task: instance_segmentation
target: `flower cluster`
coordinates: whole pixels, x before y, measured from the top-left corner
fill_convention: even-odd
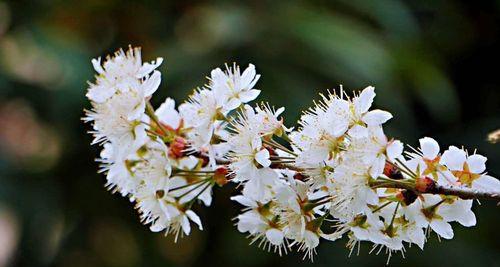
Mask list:
[[[100,59],[92,60],[97,80],[89,85],[87,96],[92,105],[84,120],[93,124],[94,143],[104,146],[99,161],[106,176],[106,187],[129,198],[139,212],[141,221],[153,231],[177,236],[190,234],[192,223],[202,229],[201,220],[192,209],[194,204],[210,205],[214,186],[223,186],[229,183],[237,184],[238,191],[231,199],[244,207],[236,219],[237,228],[264,249],[282,254],[294,249],[312,258],[321,239],[333,241],[346,235],[351,251],[363,241],[372,243],[377,252],[384,249],[388,254],[405,251],[405,247],[414,244],[423,249],[431,230],[441,238],[453,238],[452,221],[467,227],[477,224],[472,208],[473,198],[485,197],[499,200],[500,181],[485,173],[486,158],[478,154],[468,154],[466,150],[453,146],[442,152],[434,139],[427,137],[420,139],[420,147],[406,149],[401,141],[387,137],[382,126],[393,117],[389,112],[372,108],[376,90],[370,86],[350,97],[343,89],[329,93],[303,114],[297,128],[286,128],[282,115],[284,108],[275,108],[266,103],[251,105],[261,92],[255,86],[260,77],[251,63],[242,73],[236,64],[212,70],[206,85],[195,90],[188,100],[176,108],[174,100],[167,98],[156,111],[148,101],[160,85],[161,75],[157,68],[162,62],[161,58],[143,64],[139,48],[131,48],[126,52],[119,50],[102,64]]]

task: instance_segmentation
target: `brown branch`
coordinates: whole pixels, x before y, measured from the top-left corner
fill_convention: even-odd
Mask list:
[[[468,188],[449,187],[439,186],[440,185],[436,186],[432,193],[437,194],[448,195],[452,195],[457,196],[463,199],[489,199],[493,200],[500,201],[500,192],[489,192]]]
[[[377,181],[379,180],[370,182],[370,186],[374,188],[394,188],[405,189],[413,191],[420,194],[424,193],[433,194],[447,195],[452,196],[457,196],[463,199],[487,199],[491,200],[500,201],[500,192],[490,192],[473,189],[469,188],[457,187],[449,187],[438,185],[433,186],[424,191],[420,191],[416,190],[415,185],[410,184],[397,181]]]
[[[436,194],[453,196],[457,196],[463,199],[486,199],[500,201],[500,192],[490,192],[473,189],[469,188],[459,187],[448,187],[435,184],[435,185],[428,188],[424,191],[417,190],[414,183],[412,184],[405,182],[393,180],[389,181],[385,180],[378,180],[370,182],[370,186],[374,188],[394,188],[405,189],[413,191],[419,194],[425,193],[432,194]],[[292,164],[281,163],[277,163],[272,165],[273,168],[278,168],[284,169],[285,168],[296,171],[300,173],[304,172],[304,169],[296,166]],[[232,162],[229,160],[220,158],[216,158],[217,164],[223,165],[227,165]]]

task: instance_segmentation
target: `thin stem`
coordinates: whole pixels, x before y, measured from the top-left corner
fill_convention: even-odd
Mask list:
[[[279,164],[273,164],[273,166],[272,167],[280,169],[288,169],[293,170],[297,172],[304,172],[304,169],[291,164],[281,163],[277,163]]]
[[[212,182],[208,182],[208,184],[206,184],[206,186],[192,199],[197,199],[201,194],[205,192],[206,188],[207,189],[212,185],[214,184]]]
[[[332,201],[333,198],[329,198],[318,202],[315,202],[313,203],[315,207],[325,204],[326,204]]]
[[[176,187],[169,190],[169,192],[175,191],[178,190],[201,183],[201,182],[205,182],[210,179],[212,178],[210,177],[200,180],[197,181],[192,183]]]
[[[395,167],[400,171],[405,174],[409,176],[410,177],[414,177],[414,175],[406,170],[406,169],[402,167],[397,164],[393,163],[389,161],[386,161],[386,162]]]
[[[292,151],[280,144],[272,139],[268,140],[264,139],[263,140],[264,143],[274,147],[278,149],[282,150],[287,153],[297,157],[298,155]]]
[[[273,160],[295,160],[295,158],[293,157],[277,156],[270,156],[270,159]]]
[[[382,209],[388,205],[392,203],[392,201],[389,201],[387,202],[373,210],[372,209],[372,213],[374,213]]]
[[[276,164],[288,164],[293,163],[296,161],[286,160],[271,160],[271,163]]]
[[[400,202],[398,202],[394,211],[390,224],[392,226],[394,222],[395,216],[396,218],[397,211],[400,205]]]
[[[146,111],[145,111],[148,116],[152,119],[161,131],[165,134],[169,133],[168,132],[159,121],[159,120],[154,111],[154,109],[150,102],[148,101],[146,104]]]
[[[181,169],[173,171],[173,174],[185,173],[188,174],[214,174],[214,171],[210,171],[194,170],[184,170]]]
[[[210,175],[204,174],[192,173],[177,173],[173,174],[173,176],[184,177],[193,177],[204,178],[212,176]]]
[[[332,201],[333,198],[331,197],[327,197],[326,199],[322,199],[318,201],[312,202],[310,202],[304,205],[303,209],[306,211],[310,211],[317,207],[328,203]]]
[[[414,178],[418,177],[417,176],[414,172],[407,167],[400,159],[396,159],[396,160],[400,165],[401,163],[402,168],[403,168],[407,171],[413,175],[409,175],[412,176]]]
[[[210,182],[199,192],[198,192],[196,196],[191,199],[188,203],[189,208],[191,208],[191,207],[196,200],[201,194],[205,192],[206,189],[210,187],[210,186],[214,183]]]
[[[181,196],[179,196],[175,198],[179,200],[181,199],[185,196],[189,194],[202,186],[207,182],[209,181],[207,180],[204,181],[192,188],[180,195]]]

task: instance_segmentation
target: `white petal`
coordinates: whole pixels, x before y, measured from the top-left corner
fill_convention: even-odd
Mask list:
[[[95,86],[90,87],[86,95],[88,99],[97,103],[102,103],[106,101],[108,99],[115,94],[116,90],[116,87],[109,87],[97,86],[93,85]]]
[[[500,182],[498,179],[488,175],[483,175],[473,181],[472,186],[472,188],[489,192],[500,192]]]
[[[487,158],[483,156],[478,154],[476,154],[469,156],[467,159],[467,163],[471,172],[474,173],[478,174],[484,172],[486,168],[486,166],[485,164],[487,160]]]
[[[159,221],[161,220],[157,220],[157,222],[156,222],[150,226],[150,230],[153,232],[159,232],[165,229],[166,227]]]
[[[372,205],[376,205],[379,204],[379,198],[377,194],[373,189],[369,188],[368,187],[365,191],[366,197],[366,203]],[[363,207],[365,204],[365,203],[363,203]]]
[[[258,97],[261,91],[257,89],[253,89],[246,91],[242,91],[239,95],[239,99],[240,99],[242,103],[246,103],[254,100]]]
[[[435,205],[440,202],[442,201],[442,200],[441,196],[432,194],[425,194],[423,195],[424,199],[424,205],[425,207],[429,207]]]
[[[360,125],[354,125],[348,132],[349,136],[355,138],[359,139],[364,138],[368,136],[369,132],[367,128]],[[342,132],[341,136],[343,134]]]
[[[347,131],[349,124],[349,122],[347,118],[342,118],[337,116],[336,118],[333,118],[333,123],[328,123],[328,126],[325,127],[328,133],[329,133],[334,137],[339,137],[343,135]],[[352,129],[358,126],[364,128],[364,127],[357,125],[350,130],[350,134],[351,132],[353,133],[353,137],[359,137],[363,135],[361,132],[356,132],[356,131]]]
[[[319,244],[319,239],[318,235],[308,230],[306,230],[304,234],[304,242],[307,247],[307,248],[312,249],[318,246]]]
[[[239,107],[241,104],[242,103],[240,99],[238,98],[231,98],[230,100],[222,105],[225,111],[227,111],[227,112],[235,109]]]
[[[424,137],[419,140],[420,144],[420,147],[422,151],[424,158],[432,160],[436,158],[436,157],[439,153],[440,149],[438,142],[432,138],[428,137]]]
[[[269,152],[267,149],[263,149],[261,150],[255,154],[255,160],[263,167],[269,167],[271,164],[271,162],[269,158],[270,156]]]
[[[189,235],[191,230],[191,227],[187,216],[182,216],[181,219],[181,225],[183,232],[187,235]]]
[[[258,178],[252,178],[254,179],[249,179],[245,184],[243,190],[243,194],[247,196],[251,196],[253,198],[257,201],[261,202],[265,201],[265,187]]]
[[[144,91],[144,96],[147,97],[152,95],[158,88],[161,82],[161,74],[159,71],[155,70],[151,76],[147,78],[147,79],[142,85],[142,87]]]
[[[353,234],[356,238],[356,239],[364,241],[369,240],[370,236],[368,231],[362,228],[358,227],[352,227],[351,230]]]
[[[472,204],[472,200],[465,200],[458,199],[454,203],[448,204],[444,204],[439,208],[438,213],[441,216],[447,221],[456,221],[463,225],[467,227],[474,226],[476,223],[476,219],[475,215],[471,210]]]
[[[91,61],[94,68],[97,73],[102,74],[105,72],[103,68],[102,67],[101,63],[101,59],[100,57],[96,59],[92,59]]]
[[[420,199],[418,199],[415,201],[404,210],[406,216],[413,221],[415,221],[417,227],[426,228],[429,224],[425,217],[421,211],[423,207],[422,208],[422,203]]]
[[[127,119],[130,121],[139,120],[144,114],[146,106],[146,103],[144,99],[143,98],[139,104],[134,108],[128,116]]]
[[[249,83],[248,88],[252,88],[252,90],[260,78],[262,76],[258,74],[257,74],[250,84]]]
[[[370,169],[370,174],[372,178],[376,178],[382,175],[385,165],[385,156],[381,155],[380,156],[376,158],[372,165]]]
[[[390,161],[394,161],[394,160],[402,155],[403,149],[404,147],[402,142],[398,140],[394,140],[387,145],[386,152],[387,156]]]
[[[465,151],[454,146],[450,146],[449,149],[444,152],[441,158],[441,163],[445,165],[451,170],[463,170],[463,166],[465,161],[466,161],[466,153]]]
[[[375,126],[380,125],[386,122],[393,117],[392,114],[386,111],[381,110],[377,109],[378,110],[373,110],[367,113],[363,116],[362,121],[366,123],[369,126]]]
[[[425,242],[425,234],[422,228],[414,226],[408,233],[408,236],[411,242],[418,245],[420,249],[422,249],[423,250]]]
[[[253,138],[251,142],[251,148],[255,150],[260,150],[262,147],[262,139],[260,138]]]
[[[241,86],[246,87],[251,84],[251,83],[256,75],[256,72],[255,67],[253,64],[249,64],[249,65],[244,71],[241,76]],[[253,88],[249,88],[247,89],[251,89]]]
[[[211,78],[212,82],[225,82],[223,81],[227,78],[223,71],[219,68],[218,68],[211,70]]]
[[[153,61],[150,63],[144,63],[142,67],[141,67],[136,75],[136,78],[142,78],[150,73],[160,65],[162,64],[163,60],[163,58],[159,57],[155,60],[157,61]]]
[[[163,123],[173,128],[173,129],[177,129],[179,126],[181,119],[180,115],[179,114],[175,109],[175,102],[172,98],[167,98],[164,103],[162,103],[158,109],[156,109],[155,113],[159,120]]]
[[[148,138],[146,130],[144,125],[140,124],[141,125],[137,125],[134,129],[134,136],[135,138],[133,144],[133,148],[131,148],[135,150],[138,149],[147,142]]]
[[[234,196],[230,198],[230,199],[239,203],[242,205],[249,207],[257,207],[257,203],[254,201],[242,195],[237,195],[239,196]]]
[[[202,201],[205,206],[210,206],[212,201],[212,187],[210,187],[202,193],[198,198],[198,199]]]
[[[211,71],[211,81],[210,86],[211,88],[214,92],[217,97],[217,98],[221,98],[225,95],[228,90],[227,83],[226,85],[227,77],[225,74],[220,68],[216,68]]]
[[[262,169],[258,169],[256,173],[258,179],[260,179],[264,185],[271,185],[275,184],[276,180],[277,180],[278,176],[277,172],[274,169],[270,168],[260,168]]]
[[[203,230],[202,224],[200,219],[198,215],[193,212],[192,210],[188,210],[187,212],[186,210],[186,214],[189,218],[192,221],[196,224],[198,225],[199,230]]]
[[[280,108],[276,110],[275,115],[277,117],[282,114],[285,110],[285,107],[280,107]]]
[[[342,236],[341,232],[335,232],[333,233],[327,234],[321,233],[320,236],[325,239],[329,241],[334,241],[340,238],[342,238]]]
[[[359,96],[354,99],[354,105],[355,111],[357,115],[360,115],[368,111],[371,106],[375,96],[374,87],[372,86],[368,86],[361,92]]]
[[[476,220],[476,216],[470,209],[468,210],[462,214],[462,216],[456,221],[458,222],[464,226],[467,227],[475,226],[477,221]]]
[[[449,223],[444,221],[445,220],[434,219],[430,222],[430,226],[432,229],[434,231],[442,237],[446,239],[452,239],[454,235],[453,230],[450,224]]]
[[[282,244],[284,239],[284,235],[282,231],[273,228],[266,231],[266,237],[272,245],[278,246]]]

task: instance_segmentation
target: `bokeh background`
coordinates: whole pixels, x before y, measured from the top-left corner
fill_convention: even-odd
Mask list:
[[[376,106],[393,112],[395,118],[387,125],[387,133],[413,145],[424,135],[434,136],[443,146],[463,144],[488,156],[489,173],[500,176],[500,146],[486,142],[487,133],[500,127],[500,1],[372,1],[350,0],[328,1],[253,1],[247,5],[233,1],[147,1],[105,0],[71,1],[29,0],[0,1],[0,266],[108,266],[313,266],[296,254],[280,257],[248,245],[249,241],[232,226],[231,218],[237,215],[239,206],[227,200],[233,191],[231,185],[216,191],[213,206],[197,210],[203,220],[206,230],[197,232],[175,244],[171,238],[152,233],[140,224],[135,211],[127,200],[106,191],[103,186],[104,176],[96,174],[98,149],[90,146],[89,125],[82,124],[83,109],[90,106],[85,97],[86,81],[94,79],[90,59],[129,45],[143,46],[143,58],[150,60],[162,55],[167,61],[159,68],[163,73],[162,85],[152,101],[157,105],[168,95],[180,102],[196,86],[203,85],[210,70],[227,62],[254,63],[263,76],[257,87],[263,89],[261,99],[286,108],[287,125],[292,126],[302,110],[309,106],[319,93],[343,85],[348,90],[374,85],[377,89]],[[454,240],[440,242],[433,236],[422,253],[417,247],[409,248],[405,260],[398,254],[391,259],[390,266],[500,266],[499,208],[490,201],[475,207],[478,226],[472,229],[456,226]],[[368,255],[369,247],[364,246],[359,256],[349,257],[343,242],[321,243],[314,266],[384,266],[387,256]]]

